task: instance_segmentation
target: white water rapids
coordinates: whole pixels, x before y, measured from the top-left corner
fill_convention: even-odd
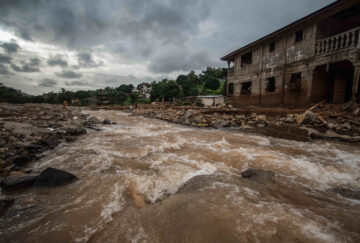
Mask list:
[[[86,111],[101,119],[107,118],[118,124],[103,126],[100,132],[92,131],[71,143],[65,143],[46,153],[40,161],[30,165],[30,170],[39,171],[49,166],[69,171],[81,179],[66,186],[51,188],[31,189],[11,195],[17,199],[10,216],[0,219],[0,241],[5,242],[213,242],[356,242],[360,237],[360,201],[344,197],[331,190],[340,187],[360,190],[360,149],[356,146],[322,141],[311,143],[298,142],[241,133],[237,131],[192,128],[157,120],[134,116],[118,111]],[[273,172],[275,177],[263,181],[241,178],[241,172],[249,167]]]

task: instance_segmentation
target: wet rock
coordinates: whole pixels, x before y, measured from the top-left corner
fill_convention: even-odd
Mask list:
[[[331,191],[340,195],[347,198],[353,199],[360,200],[360,191],[359,189],[355,190],[341,187],[337,187],[332,189],[331,190]]]
[[[78,179],[76,176],[68,172],[58,169],[49,167],[43,171],[42,171],[40,175],[36,177],[34,184],[35,187],[50,186],[58,186],[70,183]]]
[[[67,142],[72,142],[76,140],[76,137],[72,136],[66,136],[65,138]]]
[[[59,143],[59,141],[57,137],[55,136],[57,135],[53,135],[49,137],[46,141],[47,146],[49,146],[51,148],[55,148]]]
[[[9,208],[14,204],[15,200],[16,199],[4,199],[0,200],[0,216],[4,215],[4,214],[7,210]]]
[[[265,115],[259,115],[256,117],[256,121],[259,122],[267,122],[267,119]]]
[[[94,117],[90,117],[86,122],[90,124],[101,124],[102,123],[98,118]]]
[[[103,122],[104,125],[108,125],[112,123],[111,122],[109,119],[104,119]]]
[[[67,135],[74,136],[78,136],[84,134],[88,133],[87,132],[85,128],[81,127],[77,127],[73,126],[74,127],[68,127],[66,130]]]
[[[262,184],[264,184],[268,182],[273,176],[274,178],[274,173],[270,171],[269,171],[254,169],[251,168],[246,170],[241,173],[242,178],[250,179]]]
[[[200,176],[196,176],[187,181],[180,187],[176,193],[178,194],[181,193],[189,193],[203,189],[205,187],[210,186],[216,181],[221,180],[221,178],[217,178],[216,176],[212,175],[198,175]]]
[[[32,186],[35,181],[35,179],[38,177],[35,175],[28,175],[24,176],[13,176],[5,177],[1,182],[1,184],[0,184],[3,189],[15,189],[27,187]]]

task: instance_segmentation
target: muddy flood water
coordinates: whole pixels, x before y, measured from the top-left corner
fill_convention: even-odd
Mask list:
[[[360,149],[356,146],[322,141],[311,143],[298,142],[252,135],[236,131],[192,128],[151,119],[131,115],[118,111],[84,111],[101,119],[108,118],[118,124],[104,126],[101,132],[89,130],[88,134],[71,143],[63,143],[55,149],[47,152],[41,160],[28,167],[34,171],[40,171],[49,166],[69,171],[81,179],[66,186],[51,188],[35,188],[11,195],[17,200],[6,218],[0,218],[0,242],[238,242],[360,242],[360,201],[344,197],[334,191],[334,187],[360,189]],[[249,168],[270,171],[253,178],[242,178],[241,172]]]

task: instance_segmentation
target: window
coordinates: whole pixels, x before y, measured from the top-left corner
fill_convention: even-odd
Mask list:
[[[228,95],[233,95],[234,91],[234,84],[232,83],[231,82],[228,86]]]
[[[242,95],[251,94],[251,92],[252,82],[250,81],[251,82],[246,82],[241,84],[241,92],[240,94]]]
[[[301,31],[297,31],[295,35],[295,41],[296,43],[302,41],[303,39],[303,30],[299,30]]]
[[[251,64],[252,62],[252,52],[249,52],[241,56],[241,65],[242,67],[246,65],[247,64]]]
[[[266,91],[269,92],[274,92],[275,90],[275,77],[271,77],[267,79],[266,87]]]
[[[271,52],[275,51],[276,44],[274,43],[276,42],[271,42],[269,46],[269,52]]]
[[[297,73],[295,73],[291,74],[291,76],[289,88],[290,91],[296,92],[301,90],[301,72]]]

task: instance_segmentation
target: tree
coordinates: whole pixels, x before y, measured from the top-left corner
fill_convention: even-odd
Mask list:
[[[134,88],[134,86],[132,84],[126,85],[127,84],[124,84],[120,85],[120,86],[116,88],[116,90],[127,94],[130,94]]]
[[[179,86],[178,85],[175,81],[171,81],[163,80],[162,81],[153,85],[151,93],[151,100],[153,101],[157,99],[161,99],[163,101],[171,101],[175,98],[179,97],[181,95],[181,91]]]
[[[138,102],[138,93],[136,92],[131,92],[129,95],[130,100],[132,105],[135,105],[135,108],[137,108]]]
[[[218,79],[212,76],[207,76],[205,79],[205,88],[213,90],[217,90],[220,86],[220,83]]]

